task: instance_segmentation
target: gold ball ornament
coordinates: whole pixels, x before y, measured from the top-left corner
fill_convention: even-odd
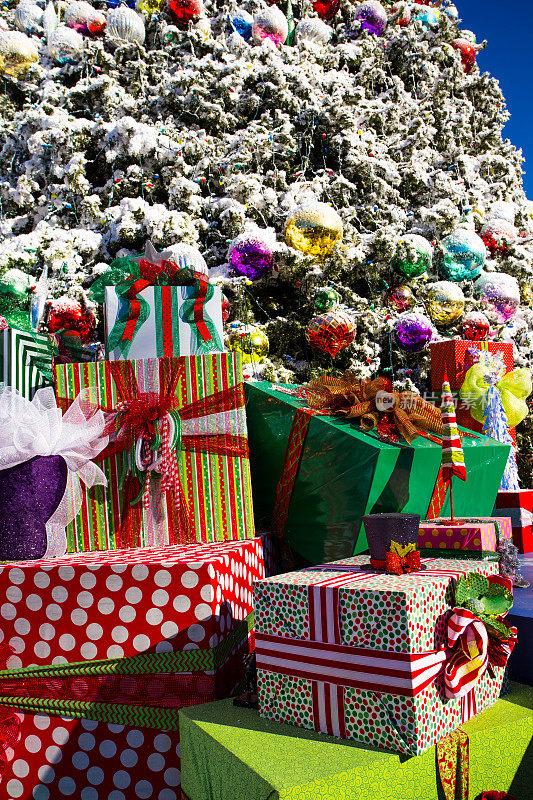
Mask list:
[[[461,289],[456,283],[449,281],[439,281],[432,284],[429,288],[427,300],[427,310],[432,321],[439,326],[449,326],[463,315],[465,304],[465,298]]]
[[[316,202],[302,204],[293,210],[286,221],[285,230],[285,241],[291,246],[307,255],[319,257],[325,257],[342,238],[343,232],[343,223],[337,212],[330,206],[324,203]]]
[[[228,345],[229,350],[233,352],[242,354],[242,359],[244,364],[251,363],[261,363],[268,354],[269,350],[269,340],[265,333],[259,328],[255,326],[248,326],[235,329],[229,336]]]
[[[6,31],[0,33],[0,71],[5,74],[17,78],[20,76],[33,64],[38,62],[39,58],[38,52],[32,40],[23,33],[15,31]]]
[[[525,282],[520,284],[520,288],[521,302],[530,307],[533,307],[533,289],[531,284]]]

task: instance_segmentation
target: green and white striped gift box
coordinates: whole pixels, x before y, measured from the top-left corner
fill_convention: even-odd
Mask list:
[[[52,371],[52,349],[48,337],[9,327],[0,330],[0,383],[16,390],[26,398],[31,400],[37,389],[47,386],[53,386]]]

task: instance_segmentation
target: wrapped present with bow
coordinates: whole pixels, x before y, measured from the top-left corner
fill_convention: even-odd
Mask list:
[[[259,710],[262,717],[279,722],[290,723],[369,746],[385,748],[411,755],[421,754],[468,719],[493,704],[499,697],[505,665],[517,633],[502,621],[512,603],[511,582],[496,575],[497,565],[491,562],[436,559],[422,559],[418,569],[414,564],[402,570],[378,571],[368,565],[368,556],[355,557],[267,579],[254,583]]]
[[[107,488],[85,492],[81,510],[68,530],[68,551],[104,550],[118,548],[245,539],[254,535],[241,361],[238,355],[222,353],[205,356],[61,365],[56,368],[57,395],[66,407],[80,389],[90,388],[97,404],[106,415],[109,444],[101,455],[101,464],[108,481]]]
[[[75,554],[59,558],[0,565],[0,594],[4,599],[0,611],[3,641],[0,645],[0,794],[5,798],[74,797],[115,798],[123,789],[131,800],[175,798],[180,784],[178,709],[233,695],[243,678],[243,660],[253,647],[252,582],[265,576],[263,540],[257,538],[239,542]],[[97,794],[87,795],[87,787],[97,786]]]
[[[9,388],[0,389],[0,515],[2,522],[0,529],[0,561],[35,559],[64,555],[67,548],[66,528],[80,511],[82,504],[82,483],[87,487],[102,486],[107,482],[104,473],[93,461],[108,443],[103,412],[94,406],[85,392],[78,393],[64,415],[57,405],[52,387],[38,389],[31,401]]]
[[[367,549],[367,540],[362,525],[363,515],[385,513],[414,513],[425,519],[431,503],[438,514],[447,515],[450,496],[439,495],[443,429],[440,410],[413,392],[395,392],[389,380],[382,378],[361,382],[349,374],[339,378],[322,377],[303,387],[273,385],[266,382],[246,383],[248,425],[255,513],[259,525],[269,527],[308,563],[315,564],[361,553]],[[469,483],[454,487],[454,506],[456,514],[490,516],[508,453],[508,447],[477,433],[460,431]]]
[[[105,302],[106,351],[109,360],[134,359],[203,354],[224,351],[221,290],[210,283],[206,274],[196,271],[191,267],[164,259],[155,264],[143,258],[133,259],[121,258],[112,263],[107,271],[94,282],[91,288],[91,297],[98,302]]]

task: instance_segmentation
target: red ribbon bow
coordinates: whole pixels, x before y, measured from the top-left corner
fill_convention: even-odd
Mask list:
[[[369,559],[373,569],[385,571],[390,574],[400,575],[406,573],[406,574],[420,570],[421,566],[420,552],[415,550],[410,552],[405,556],[401,556],[397,553],[387,552],[385,560]]]

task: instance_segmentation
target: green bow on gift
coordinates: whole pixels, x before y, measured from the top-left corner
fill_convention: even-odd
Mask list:
[[[518,368],[502,376],[495,384],[496,389],[500,392],[503,408],[507,417],[508,428],[512,428],[519,424],[527,415],[529,410],[525,400],[533,391],[530,373],[526,368]],[[471,416],[477,421],[481,423],[485,422],[485,410],[487,403],[487,395],[491,384],[486,380],[486,369],[482,363],[475,363],[467,372],[460,393],[461,400],[468,406]]]

